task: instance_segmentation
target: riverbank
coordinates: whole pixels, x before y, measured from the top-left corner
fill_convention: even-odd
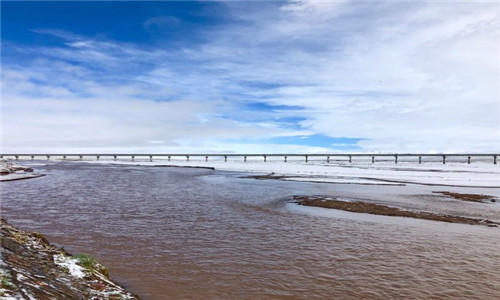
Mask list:
[[[58,248],[50,244],[43,235],[21,230],[9,224],[1,218],[1,256],[2,260],[0,272],[1,277],[0,292],[1,299],[110,299],[138,299],[138,297],[127,292],[120,286],[109,279],[107,269],[91,257],[86,255],[72,256],[63,249]]]
[[[0,182],[7,181],[11,181],[29,179],[41,177],[46,176],[43,174],[32,173],[35,171],[31,167],[27,167],[19,164],[10,162],[6,160],[0,160]]]

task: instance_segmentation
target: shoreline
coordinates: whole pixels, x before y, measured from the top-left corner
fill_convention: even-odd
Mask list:
[[[0,178],[0,182],[5,182],[22,180],[33,179],[43,177],[47,175],[45,174],[11,174],[7,175],[2,175]]]
[[[3,217],[0,221],[1,241],[1,255],[2,261],[1,270],[0,298],[5,299],[46,299],[53,298],[59,300],[62,296],[66,299],[113,299],[139,300],[138,296],[127,292],[120,286],[109,278],[107,268],[88,255],[80,255],[74,256],[68,253],[62,248],[58,248],[50,243],[42,234],[22,230],[9,224]]]
[[[33,168],[24,166],[17,163],[13,163],[7,160],[0,160],[0,182],[12,181],[30,179],[37,178],[45,176],[45,174],[32,173],[34,172]]]

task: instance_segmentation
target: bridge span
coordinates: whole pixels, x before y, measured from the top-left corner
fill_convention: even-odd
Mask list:
[[[137,158],[144,158],[153,161],[154,158],[171,160],[171,159],[180,157],[184,158],[188,161],[194,157],[202,158],[206,161],[213,157],[223,159],[227,163],[228,157],[233,158],[241,158],[243,162],[247,162],[247,158],[260,158],[263,162],[267,162],[268,158],[282,157],[283,162],[288,162],[290,158],[301,158],[306,163],[315,158],[323,158],[328,164],[333,160],[339,160],[352,163],[354,159],[362,158],[371,159],[371,163],[375,163],[378,159],[386,161],[390,158],[395,163],[404,158],[414,158],[420,164],[426,160],[436,161],[436,159],[445,164],[448,158],[456,158],[464,162],[470,164],[472,158],[481,158],[484,160],[490,160],[493,164],[497,164],[497,158],[500,154],[491,153],[485,154],[458,154],[454,153],[434,154],[402,153],[381,154],[367,153],[363,154],[359,153],[339,153],[291,154],[247,154],[225,153],[209,153],[205,154],[197,153],[154,154],[89,154],[67,153],[58,154],[30,153],[8,153],[4,154],[0,154],[0,159],[13,159],[17,160],[22,159],[60,159],[64,160],[69,159],[75,159],[94,158],[99,161],[102,158],[107,158],[115,160],[122,159],[130,159],[133,161]]]

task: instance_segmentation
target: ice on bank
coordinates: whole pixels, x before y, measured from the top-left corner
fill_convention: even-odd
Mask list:
[[[104,160],[98,161],[90,160],[86,162],[105,164],[120,164],[158,166],[174,166],[207,167],[223,171],[230,171],[263,174],[271,174],[278,179],[300,181],[312,181],[328,183],[359,184],[378,184],[382,185],[399,184],[414,184],[467,187],[500,188],[500,165],[489,162],[476,162],[472,164],[453,162],[444,164],[437,162],[431,162],[419,164],[415,162],[401,162],[397,164],[388,161],[372,163],[364,161],[351,163],[343,162],[310,161],[306,163],[299,161],[290,161],[286,162],[280,161],[249,161],[245,162],[230,160],[226,161],[217,160],[209,161],[190,159],[192,160],[174,160],[156,159],[152,162],[148,160],[132,160]]]

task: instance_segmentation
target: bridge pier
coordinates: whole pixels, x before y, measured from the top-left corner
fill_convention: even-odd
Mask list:
[[[109,156],[109,158],[113,157],[114,161],[118,161],[118,156],[123,156],[126,160],[126,156],[130,156],[132,161],[135,161],[135,156],[149,158],[149,162],[153,162],[153,154],[85,154],[87,155],[79,154],[19,154],[11,153],[13,154],[0,154],[0,158],[6,158],[18,160],[29,159],[34,160],[36,156],[40,159],[45,156],[47,160],[70,160],[72,156],[83,161],[83,156],[89,156],[94,155],[99,162],[101,156],[105,158]],[[457,157],[457,162],[464,158],[463,163],[471,164],[473,157],[482,157],[482,159],[487,159],[487,157],[493,157],[493,164],[498,164],[498,158],[499,154],[492,153],[488,154],[448,154],[444,153],[434,154],[415,154],[400,154],[404,157],[412,157],[410,161],[418,157],[418,164],[423,164],[423,157],[429,157],[430,161],[439,162],[446,164],[447,156],[453,157],[451,163],[455,162],[454,157]],[[366,154],[362,155],[346,153],[342,155],[325,153],[323,154],[304,154],[291,154],[291,158],[296,157],[300,160],[301,155],[305,159],[305,163],[309,163],[309,157],[325,157],[327,163],[335,163],[335,156],[345,156],[349,163],[353,163],[353,156],[359,156],[368,158],[371,157],[371,164],[375,163],[376,157],[381,157],[381,161],[389,161],[388,157],[394,156],[394,164],[399,164],[399,154]],[[210,156],[224,156],[224,161],[228,162],[228,156],[243,157],[243,161],[247,162],[249,156],[245,154],[225,154],[205,154],[205,162],[208,162]],[[190,161],[191,154],[176,154],[172,155],[167,155],[169,163],[173,157],[180,156],[186,156],[186,161]],[[271,154],[271,156],[282,156],[284,163],[288,162],[289,154]],[[262,156],[265,163],[269,155],[259,154],[251,154],[250,156],[255,156],[258,161],[258,156]],[[195,158],[203,155],[193,154]],[[338,160],[343,162],[343,159]],[[162,154],[162,157],[166,156]]]

